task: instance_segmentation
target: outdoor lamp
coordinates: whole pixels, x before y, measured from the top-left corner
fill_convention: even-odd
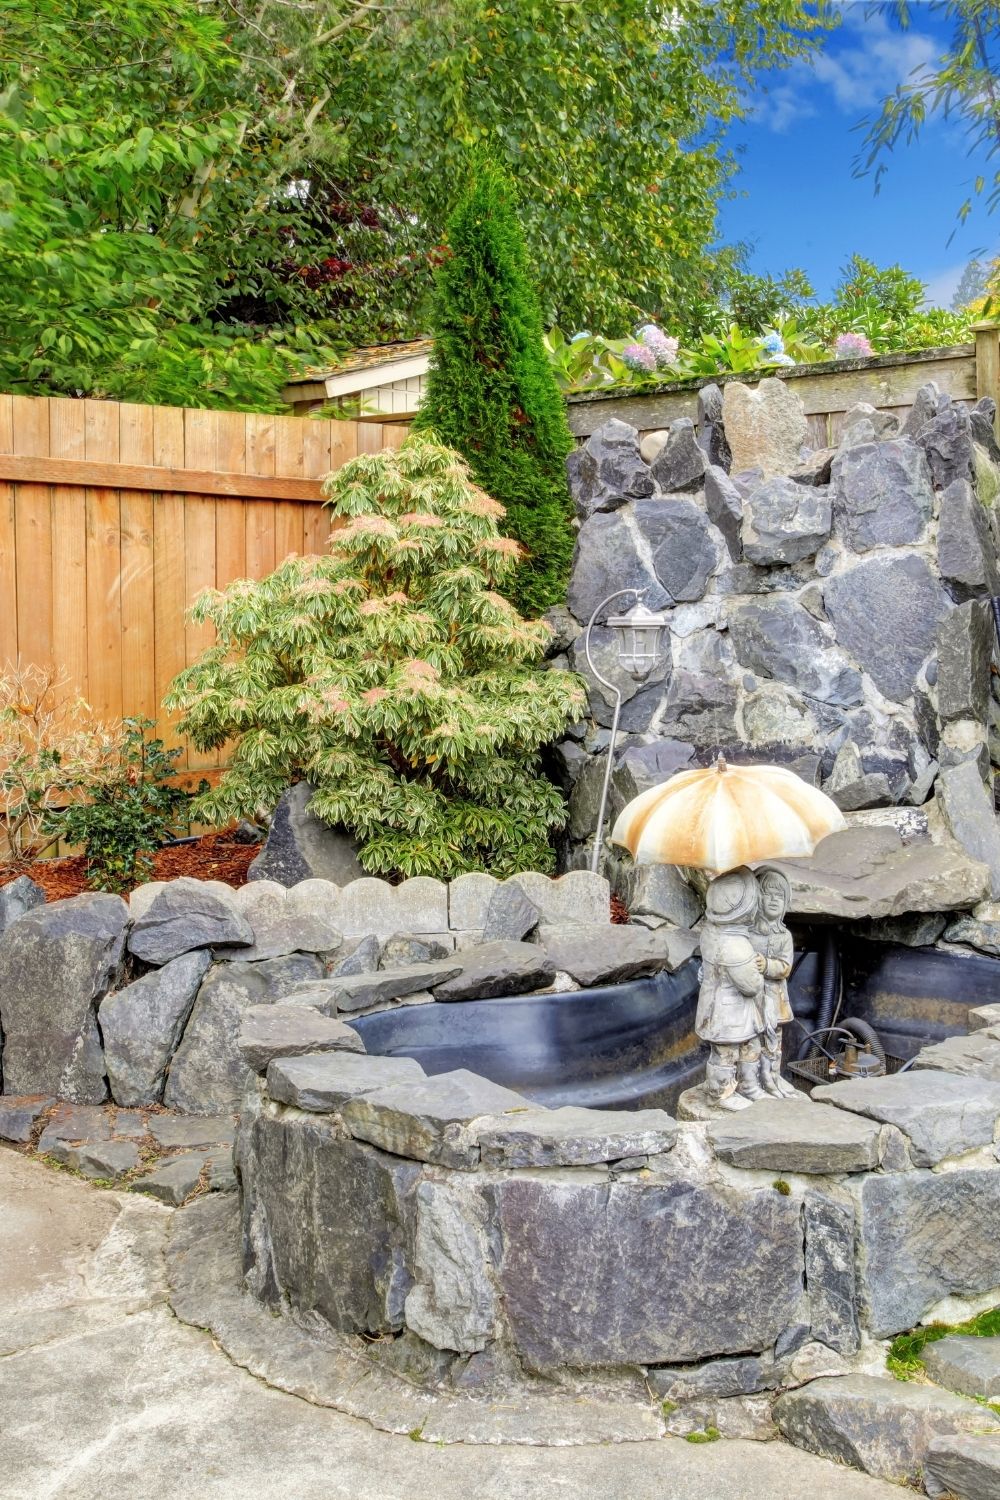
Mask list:
[[[660,640],[662,632],[668,624],[668,617],[650,610],[638,602],[628,613],[608,618],[607,625],[616,637],[619,661],[626,672],[637,681],[646,677],[658,660],[660,653]]]
[[[591,863],[591,871],[598,872],[603,828],[622,700],[621,690],[598,671],[591,654],[591,635],[598,617],[612,601],[625,595],[633,595],[637,602],[629,612],[607,618],[607,625],[614,637],[620,666],[636,681],[641,681],[649,674],[660,656],[662,631],[669,625],[668,617],[650,610],[642,604],[640,591],[630,588],[614,592],[599,603],[593,612],[587,625],[584,644],[587,663],[594,678],[613,695],[614,709]]]

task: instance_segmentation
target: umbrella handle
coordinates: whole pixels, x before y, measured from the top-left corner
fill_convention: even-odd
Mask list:
[[[588,666],[594,678],[614,695],[614,709],[609,741],[606,766],[598,812],[597,825],[591,860],[591,871],[596,874],[599,869],[603,827],[613,765],[614,752],[622,701],[620,689],[599,672],[592,658],[590,649],[591,633],[598,616],[614,600],[625,595],[634,595],[638,601],[643,597],[642,592],[634,588],[627,588],[611,593],[596,606],[587,625],[585,635],[585,654]]]

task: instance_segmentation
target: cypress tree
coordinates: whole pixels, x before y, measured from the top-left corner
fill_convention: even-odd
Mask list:
[[[451,217],[448,228],[448,255],[437,272],[432,323],[434,350],[426,395],[415,423],[464,455],[477,482],[506,508],[505,529],[526,551],[508,587],[508,595],[522,613],[533,616],[564,600],[574,542],[565,460],[573,445],[560,393],[544,351],[541,310],[528,270],[524,241],[514,206],[512,185],[498,169],[487,165]]]

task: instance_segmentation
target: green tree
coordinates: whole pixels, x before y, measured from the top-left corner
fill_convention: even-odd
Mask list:
[[[951,301],[951,307],[955,312],[967,308],[969,304],[983,297],[987,292],[991,274],[991,263],[974,258],[967,263]]]
[[[526,622],[494,588],[513,568],[517,545],[498,533],[502,507],[472,483],[459,455],[415,434],[398,451],[357,458],[331,477],[328,496],[337,523],[329,555],[289,560],[262,582],[242,581],[199,598],[193,617],[215,624],[218,642],[175,680],[166,703],[183,714],[179,727],[202,749],[230,743],[228,771],[194,803],[194,815],[214,823],[272,808],[288,783],[305,778],[317,789],[310,806],[324,821],[350,829],[361,842],[361,862],[371,871],[448,876],[483,867],[504,875],[526,868],[551,869],[550,833],[566,821],[560,793],[539,773],[539,750],[581,712],[585,697],[579,679],[566,672],[543,670],[541,659],[550,632],[543,622]]]
[[[927,120],[935,115],[958,126],[965,135],[968,156],[993,163],[1000,154],[1000,11],[993,0],[931,0],[926,7],[951,24],[951,42],[932,63],[916,71],[885,99],[878,114],[865,120],[866,134],[854,166],[855,176],[873,172],[877,191],[893,148],[901,142],[914,144]],[[1000,166],[988,172],[976,172],[972,193],[959,205],[958,218],[963,223],[972,210],[974,200],[982,196],[990,213],[1000,204]],[[909,28],[913,7],[907,0],[898,0],[878,8],[891,11],[901,29]]]
[[[432,320],[434,351],[425,397],[415,423],[464,455],[477,482],[504,505],[511,531],[526,553],[510,583],[517,605],[533,616],[563,599],[574,542],[565,460],[573,445],[557,383],[544,348],[541,315],[529,275],[523,239],[512,200],[511,185],[493,168],[483,167],[475,185],[450,219],[445,259],[438,273]]]

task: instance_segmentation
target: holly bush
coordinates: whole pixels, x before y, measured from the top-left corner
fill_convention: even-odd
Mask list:
[[[326,481],[334,525],[329,554],[289,559],[262,581],[243,580],[199,597],[192,617],[215,625],[217,641],[171,685],[166,707],[181,713],[180,728],[201,750],[227,745],[228,771],[195,801],[194,816],[213,824],[271,809],[288,784],[304,778],[316,788],[309,807],[325,822],[349,830],[359,840],[361,864],[371,872],[450,876],[484,867],[501,876],[528,868],[552,868],[551,834],[566,822],[562,796],[540,773],[539,751],[584,709],[584,687],[575,675],[541,666],[549,629],[542,621],[527,621],[497,590],[517,563],[520,547],[497,529],[504,509],[473,483],[458,453],[416,434],[398,450],[358,457]]]

